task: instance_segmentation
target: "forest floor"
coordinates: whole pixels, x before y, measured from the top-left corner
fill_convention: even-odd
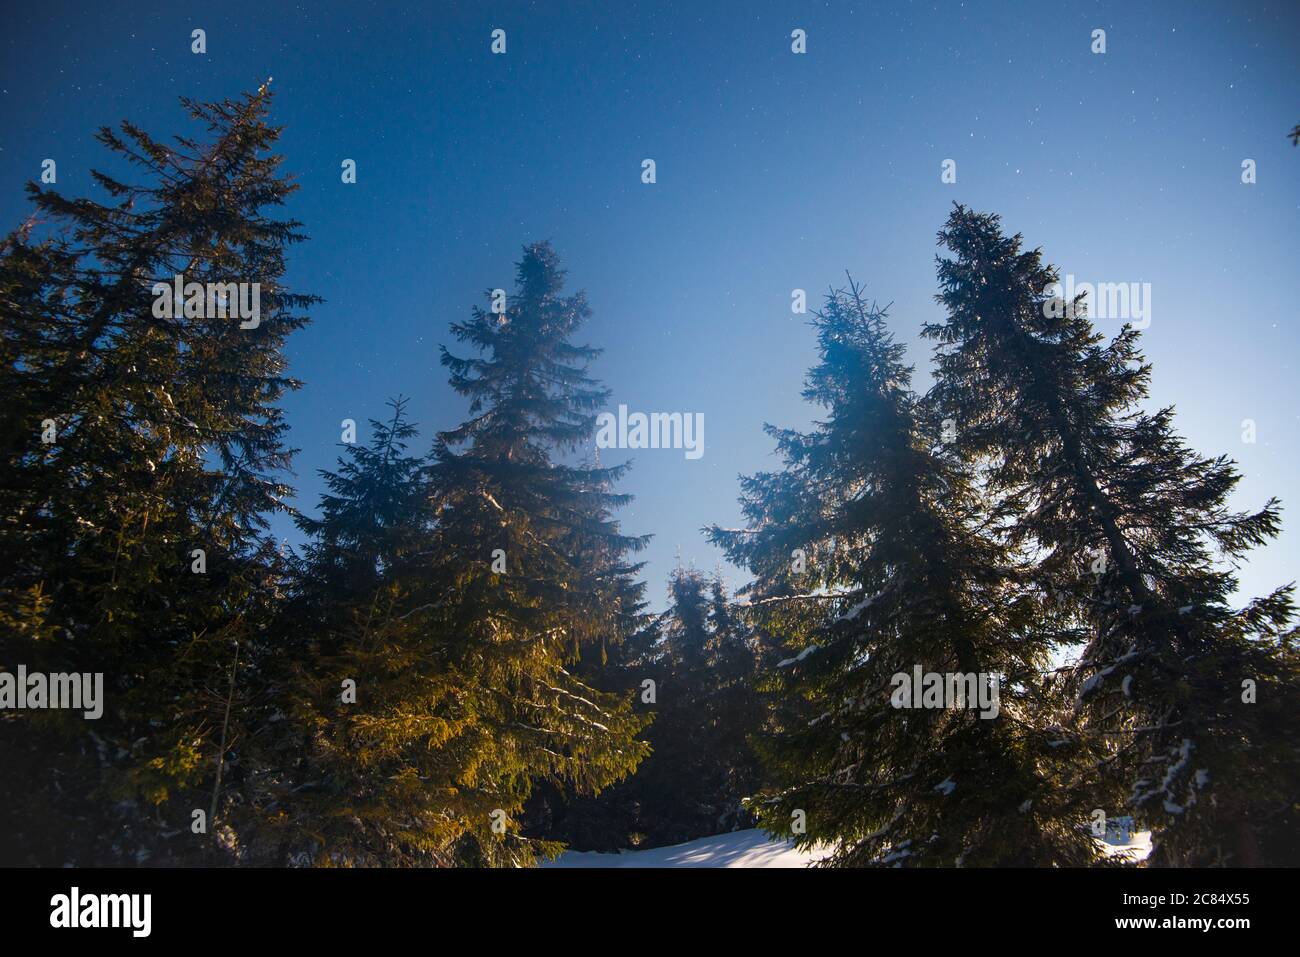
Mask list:
[[[796,850],[787,842],[773,840],[765,833],[755,828],[702,838],[682,844],[643,850],[628,850],[617,853],[567,852],[543,867],[654,868],[667,867],[726,868],[745,868],[802,867],[817,857],[814,853]]]
[[[672,868],[683,867],[706,868],[791,868],[804,867],[818,858],[817,851],[799,851],[786,842],[773,840],[761,830],[749,829],[704,838],[678,845],[641,850],[628,850],[617,853],[567,852],[544,867],[611,868]],[[1139,832],[1126,844],[1105,843],[1106,853],[1111,856],[1130,854],[1137,860],[1145,859],[1150,850],[1149,832]]]

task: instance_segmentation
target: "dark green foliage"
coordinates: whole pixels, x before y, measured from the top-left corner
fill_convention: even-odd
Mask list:
[[[991,217],[957,206],[941,233],[940,289],[934,389],[916,396],[902,350],[856,284],[830,292],[814,323],[820,355],[802,394],[826,414],[807,433],[768,427],[784,465],[741,480],[746,529],[707,532],[754,580],[734,603],[717,577],[677,568],[666,613],[649,615],[635,555],[646,540],[620,529],[616,485],[628,466],[581,460],[609,394],[587,371],[600,351],[574,341],[590,311],[546,242],[525,247],[504,313],[477,310],[450,329],[467,354],[441,353],[469,416],[419,456],[404,400],[341,455],[314,517],[295,515],[308,544],[288,555],[269,540],[269,520],[290,494],[282,401],[292,388],[283,348],[315,299],[284,287],[287,248],[304,238],[296,221],[273,217],[296,187],[280,170],[266,87],[231,101],[183,104],[203,135],[164,144],[128,123],[98,138],[134,176],[94,175],[107,199],[72,199],[30,183],[35,214],[0,247],[0,672],[104,673],[104,716],[94,721],[73,710],[0,709],[0,864],[292,864],[318,866],[529,866],[571,844],[602,850],[676,843],[752,824],[824,849],[827,865],[1081,865],[1101,862],[1089,828],[1095,808],[1155,831],[1154,865],[1300,863],[1300,666],[1290,585],[1236,608],[1236,564],[1280,529],[1279,504],[1239,513],[1229,503],[1240,476],[1231,460],[1198,456],[1175,432],[1173,410],[1145,408],[1151,372],[1128,325],[1108,342],[1075,304],[1050,297],[1057,273]],[[921,671],[1000,676],[997,715],[969,706],[898,708],[896,676]],[[204,310],[155,311],[156,287],[156,283],[258,283],[261,314],[255,325]]]
[[[1227,502],[1240,476],[1229,459],[1199,457],[1173,431],[1173,409],[1144,410],[1151,370],[1138,349],[1138,332],[1126,324],[1109,343],[1091,326],[1084,302],[1065,303],[1048,295],[1058,273],[1000,229],[999,219],[957,207],[938,237],[953,257],[939,261],[940,299],[949,317],[925,331],[938,341],[936,402],[958,425],[957,452],[979,468],[1007,544],[1034,558],[1033,577],[1062,613],[1083,626],[1088,642],[1072,675],[1081,729],[1103,756],[1095,769],[1106,791],[1101,806],[1111,816],[1129,812],[1156,831],[1152,864],[1295,863],[1295,830],[1300,770],[1294,702],[1300,689],[1290,586],[1238,609],[1230,604],[1237,583],[1231,567],[1251,548],[1277,535],[1280,507],[1272,500],[1256,513],[1234,512]],[[1244,702],[1243,681],[1257,682],[1258,703]]]
[[[757,761],[747,738],[761,730],[763,715],[752,681],[756,668],[756,653],[747,631],[734,619],[720,578],[707,578],[692,569],[677,568],[669,581],[670,607],[662,619],[662,640],[643,651],[638,661],[640,674],[654,681],[656,722],[650,729],[651,756],[629,786],[637,797],[638,815],[635,827],[643,846],[664,846],[752,825],[752,820],[742,803],[759,785]]]
[[[564,297],[558,259],[548,245],[525,248],[516,295],[503,315],[479,311],[452,331],[481,355],[465,359],[442,353],[454,387],[471,397],[470,420],[438,437],[431,457],[420,461],[404,453],[413,432],[398,401],[388,424],[373,422],[369,447],[349,447],[338,472],[328,474],[321,519],[301,521],[314,540],[305,557],[297,600],[283,623],[288,643],[310,634],[292,674],[294,708],[283,738],[294,768],[263,823],[282,832],[281,859],[320,865],[526,865],[559,850],[554,841],[525,834],[521,819],[526,801],[539,781],[550,792],[595,793],[632,771],[646,750],[636,736],[646,720],[631,711],[630,696],[596,688],[608,650],[642,620],[641,589],[625,556],[643,540],[622,535],[610,514],[627,498],[609,491],[622,469],[568,466],[557,457],[590,436],[603,391],[584,371],[598,351],[569,343],[588,311],[582,296]],[[342,700],[345,681],[355,682],[356,702]]]
[[[464,830],[460,819],[480,810],[457,795],[454,783],[473,747],[474,710],[463,698],[472,687],[449,661],[441,636],[430,626],[422,589],[431,529],[424,460],[406,453],[417,429],[405,417],[404,400],[396,399],[388,422],[371,421],[367,445],[347,445],[337,471],[322,473],[328,487],[320,502],[320,519],[300,518],[299,525],[312,537],[299,566],[295,589],[276,625],[285,714],[267,717],[268,739],[278,748],[269,764],[289,771],[271,780],[248,823],[263,840],[259,854],[274,854],[277,862],[336,866],[444,864],[453,862],[452,849]]]
[[[732,609],[720,578],[708,578],[693,569],[677,568],[669,580],[670,606],[653,627],[642,630],[621,648],[611,677],[637,696],[637,710],[655,716],[646,736],[652,751],[634,776],[592,799],[566,799],[561,794],[550,797],[538,827],[580,850],[613,851],[629,847],[660,847],[753,825],[753,818],[743,804],[760,784],[757,757],[748,738],[762,731],[766,711],[752,683],[757,664],[757,649],[751,637]]]
[[[182,101],[206,136],[166,146],[130,124],[98,134],[101,142],[141,172],[139,185],[94,174],[114,203],[68,198],[29,184],[38,213],[58,228],[50,239],[37,244],[22,230],[7,241],[0,266],[4,354],[0,440],[6,462],[0,531],[0,607],[5,615],[0,665],[46,671],[104,672],[107,707],[97,723],[58,713],[8,712],[0,735],[21,776],[4,775],[14,793],[0,801],[15,819],[4,827],[9,858],[50,864],[181,859],[202,855],[213,837],[191,834],[191,809],[210,810],[217,765],[235,756],[221,753],[245,737],[225,719],[236,642],[243,646],[242,667],[256,669],[281,567],[264,534],[267,516],[289,491],[278,476],[289,462],[278,399],[297,384],[285,374],[282,345],[306,320],[295,311],[313,302],[282,287],[285,247],[301,239],[297,223],[267,218],[293,189],[270,152],[279,132],[264,121],[270,96],[264,89],[235,101],[207,104]],[[170,282],[177,272],[192,282],[260,282],[261,324],[247,330],[232,318],[154,317],[153,282]],[[191,572],[194,549],[206,552],[206,575]],[[58,432],[52,445],[41,442],[48,419]]]
[[[821,362],[809,373],[804,397],[826,409],[826,417],[808,434],[770,427],[786,469],[742,479],[745,531],[710,530],[710,537],[754,572],[750,610],[789,651],[767,680],[782,697],[801,699],[767,747],[777,784],[759,806],[764,826],[804,844],[831,844],[830,865],[1064,865],[1086,863],[1093,855],[1081,812],[1059,786],[1071,773],[1064,732],[1053,720],[1050,687],[1041,677],[1055,635],[1043,626],[1038,601],[1011,555],[983,529],[981,495],[969,472],[939,445],[938,427],[909,389],[910,373],[878,310],[853,283],[831,292],[815,320]],[[923,672],[1001,674],[1001,713],[988,719],[972,708],[903,710],[891,702],[893,675]]]
[[[518,269],[516,291],[500,316],[477,308],[469,321],[452,325],[452,333],[480,355],[462,358],[443,350],[453,387],[471,399],[469,421],[438,436],[427,478],[435,528],[429,544],[434,560],[424,574],[431,626],[444,634],[453,658],[485,691],[476,708],[481,738],[473,767],[478,777],[464,780],[461,789],[513,816],[521,810],[535,778],[561,783],[582,792],[597,792],[631,771],[646,751],[636,737],[645,720],[632,712],[630,700],[596,690],[577,673],[584,653],[595,654],[625,627],[632,602],[625,557],[645,540],[624,535],[609,513],[628,499],[609,488],[626,467],[571,466],[557,459],[594,435],[595,412],[608,395],[585,371],[599,351],[570,341],[590,312],[582,294],[562,296],[564,274],[550,245],[542,243],[526,247]],[[512,827],[505,841],[480,841],[486,862],[531,861],[534,850]]]
[[[591,686],[609,649],[645,624],[641,588],[628,557],[644,540],[623,535],[611,515],[627,498],[610,491],[622,469],[570,466],[560,458],[591,437],[604,391],[584,371],[597,351],[569,341],[588,313],[582,296],[564,297],[557,257],[545,243],[527,248],[507,316],[482,313],[452,329],[479,357],[443,356],[455,387],[471,398],[472,419],[439,438],[429,459],[407,454],[414,431],[401,406],[329,474],[319,517],[298,519],[310,542],[302,557],[283,555],[266,536],[267,518],[290,491],[279,477],[290,463],[278,399],[297,384],[286,375],[282,347],[312,299],[283,289],[284,248],[302,238],[295,223],[266,217],[294,187],[278,173],[266,88],[236,101],[185,105],[209,138],[166,147],[129,124],[99,139],[144,172],[142,186],[96,174],[114,206],[30,188],[41,215],[63,227],[40,242],[26,225],[0,249],[4,472],[0,484],[0,666],[48,672],[105,672],[107,706],[97,723],[63,710],[3,712],[3,860],[34,863],[527,864],[557,848],[522,836],[515,820],[537,780],[592,794],[630,772],[646,752],[629,699]],[[202,310],[155,311],[155,286],[178,274],[188,283],[259,282],[261,321],[249,325]]]

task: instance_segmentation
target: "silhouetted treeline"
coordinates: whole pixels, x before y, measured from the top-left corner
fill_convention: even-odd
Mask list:
[[[755,684],[762,654],[761,645],[732,605],[719,576],[706,577],[693,569],[678,567],[669,580],[670,608],[620,648],[602,679],[635,696],[639,706],[656,715],[645,736],[652,750],[634,775],[596,796],[570,796],[552,788],[540,795],[532,810],[532,828],[577,850],[614,851],[631,847],[659,847],[754,825],[756,819],[744,803],[763,783],[752,739],[766,728],[766,706]]]

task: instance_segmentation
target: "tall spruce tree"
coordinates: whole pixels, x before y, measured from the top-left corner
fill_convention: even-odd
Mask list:
[[[610,515],[629,498],[610,489],[626,468],[566,464],[562,457],[593,438],[596,412],[609,395],[586,371],[600,351],[571,341],[590,313],[583,293],[563,295],[564,271],[549,243],[525,246],[513,294],[500,314],[476,308],[470,320],[453,324],[452,334],[479,354],[463,358],[442,350],[452,387],[470,400],[470,419],[437,437],[428,474],[429,500],[434,522],[423,582],[432,627],[440,631],[454,665],[470,675],[485,694],[476,704],[476,761],[458,784],[458,794],[480,807],[468,824],[477,838],[469,862],[527,863],[558,848],[523,837],[516,820],[536,780],[546,780],[586,793],[599,791],[632,771],[647,751],[637,736],[647,719],[633,712],[630,698],[601,692],[582,679],[578,664],[626,626],[631,602],[626,556],[644,545],[644,538],[625,535]],[[504,811],[509,821],[504,834],[492,829],[491,810]]]
[[[16,819],[4,828],[8,859],[52,864],[194,860],[212,847],[219,820],[197,835],[193,811],[221,816],[242,737],[239,671],[256,668],[260,631],[272,614],[277,558],[265,535],[266,517],[289,491],[278,475],[289,462],[277,400],[297,384],[287,376],[281,350],[288,335],[307,320],[296,312],[314,301],[283,287],[286,248],[303,238],[296,222],[268,215],[295,189],[272,152],[279,131],[267,123],[270,93],[262,90],[216,104],[181,101],[204,134],[165,145],[129,123],[99,131],[98,140],[140,174],[136,183],[94,172],[110,200],[72,199],[30,183],[29,193],[53,235],[38,243],[27,229],[11,237],[0,259],[4,359],[0,441],[5,463],[0,541],[0,603],[6,615],[0,665],[49,672],[104,673],[104,717],[92,722],[66,712],[15,712],[0,730],[7,756],[1,803]],[[219,316],[206,300],[176,311],[156,310],[155,282],[170,285],[179,273],[187,283],[258,283],[261,320],[254,326]]]
[[[274,736],[274,765],[285,769],[250,816],[254,834],[265,837],[256,853],[277,863],[323,866],[446,866],[458,863],[458,845],[481,819],[486,834],[494,806],[460,784],[482,758],[477,715],[484,692],[434,622],[423,588],[433,531],[424,460],[406,452],[417,428],[405,416],[405,400],[397,398],[387,421],[371,420],[369,442],[346,445],[337,470],[321,472],[326,484],[318,518],[299,517],[299,525],[309,536],[294,593],[276,630],[281,665],[275,683],[284,690],[286,719]]]
[[[804,397],[827,411],[808,434],[767,426],[786,465],[782,471],[742,478],[742,506],[748,529],[709,529],[709,537],[757,576],[749,588],[750,610],[766,632],[790,649],[767,678],[776,693],[805,703],[779,712],[784,721],[765,749],[776,785],[757,805],[763,826],[804,846],[826,845],[828,866],[1072,865],[1089,862],[1096,854],[1070,790],[1059,787],[1074,767],[1064,732],[1051,721],[1051,694],[1042,677],[1056,633],[1044,625],[1035,594],[1025,587],[1013,558],[984,529],[983,500],[970,472],[939,446],[939,427],[909,388],[911,371],[885,326],[885,316],[851,280],[847,289],[832,290],[814,321],[821,361],[808,374]],[[900,708],[898,674],[911,679],[917,666],[926,673],[1000,676],[1000,711],[943,705],[913,688],[915,710]]]
[[[952,256],[939,260],[940,301],[949,315],[924,331],[938,342],[935,399],[958,428],[955,450],[968,462],[979,464],[1008,546],[1034,558],[1036,580],[1055,596],[1058,613],[1074,616],[1088,630],[1088,642],[1073,673],[1081,729],[1101,745],[1096,771],[1108,815],[1131,814],[1155,829],[1151,864],[1296,863],[1300,776],[1295,703],[1300,686],[1290,585],[1236,609],[1231,603],[1237,583],[1231,567],[1251,548],[1277,535],[1280,507],[1272,500],[1256,513],[1236,512],[1228,503],[1240,475],[1228,459],[1197,456],[1174,431],[1172,408],[1145,410],[1151,370],[1138,349],[1139,333],[1127,324],[1108,342],[1092,327],[1082,297],[1067,303],[1051,293],[1059,274],[1017,236],[1004,236],[998,217],[956,206],[938,238]]]

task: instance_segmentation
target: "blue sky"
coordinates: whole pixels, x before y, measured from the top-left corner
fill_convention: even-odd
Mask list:
[[[107,161],[92,132],[127,117],[159,136],[188,131],[175,97],[220,98],[273,79],[283,154],[302,186],[289,207],[312,239],[291,252],[291,281],[327,299],[288,347],[293,371],[307,386],[287,400],[301,508],[315,509],[318,467],[333,465],[342,418],[382,417],[387,396],[405,393],[426,437],[464,417],[436,359],[448,327],[494,286],[509,286],[522,243],[550,238],[595,309],[586,340],[607,350],[593,371],[614,389],[610,408],[705,413],[705,456],[693,462],[676,450],[638,450],[625,489],[638,498],[621,516],[628,532],[654,534],[646,575],[657,608],[675,558],[709,569],[721,560],[698,531],[706,523],[739,524],[736,475],[776,466],[761,425],[806,426],[814,412],[798,396],[815,345],[809,327],[789,310],[792,288],[817,296],[849,270],[885,303],[925,385],[930,344],[916,338],[922,322],[936,318],[935,235],[954,199],[994,213],[1078,280],[1151,283],[1151,323],[1143,341],[1154,366],[1153,403],[1177,405],[1179,427],[1198,451],[1233,455],[1245,473],[1236,504],[1249,508],[1280,495],[1287,531],[1242,571],[1247,592],[1297,578],[1297,331],[1300,153],[1284,136],[1300,118],[1300,5],[1293,3],[573,3],[170,3],[21,5],[7,11],[0,69],[0,222],[8,230],[27,214],[21,186],[54,157],[65,193],[92,194],[89,170]],[[507,54],[489,52],[492,29],[506,29]],[[357,184],[340,183],[342,159],[357,160]],[[207,54],[190,53],[192,29],[207,31]],[[790,52],[792,29],[807,30],[807,54]],[[1258,183],[1241,184],[1241,161],[1255,159]],[[657,183],[641,184],[642,159],[657,161]],[[957,161],[957,183],[940,182],[942,160]],[[1092,29],[1106,30],[1107,52],[1090,52]],[[1257,443],[1242,443],[1241,421],[1256,420]]]

